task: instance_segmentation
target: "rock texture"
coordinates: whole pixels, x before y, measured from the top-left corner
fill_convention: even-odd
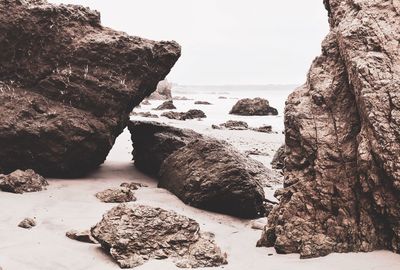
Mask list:
[[[272,163],[271,161],[272,168],[277,169],[283,169],[284,167],[284,162],[286,155],[286,150],[285,152],[286,147],[284,143],[282,146],[280,146],[273,157]]]
[[[180,55],[180,46],[174,42],[156,42],[126,35],[101,26],[99,13],[79,6],[50,4],[43,0],[2,0],[0,4],[0,131],[0,172],[8,173],[18,169],[32,169],[42,174],[62,177],[81,175],[96,167],[104,161],[116,138],[125,127],[131,110],[155,90],[157,83],[166,76]]]
[[[169,110],[176,109],[176,107],[174,105],[172,100],[169,100],[164,102],[156,108],[153,110]]]
[[[230,112],[230,114],[241,115],[249,116],[260,115],[278,115],[278,111],[274,108],[269,106],[269,104],[268,100],[260,98],[256,98],[252,99],[246,98],[247,99],[242,99],[237,102],[232,108]]]
[[[7,192],[17,193],[21,194],[27,192],[36,192],[44,190],[48,184],[47,180],[41,176],[37,174],[32,170],[28,170],[24,171],[20,170],[17,170],[12,173],[8,175],[0,175],[0,190]]]
[[[121,188],[108,189],[101,192],[96,193],[96,197],[101,201],[107,203],[120,203],[127,202],[136,201],[136,197],[135,197],[133,192],[132,189],[125,187],[119,187]]]
[[[99,223],[91,229],[91,233],[101,244],[104,249],[114,258],[121,268],[132,268],[143,264],[150,259],[162,259],[171,258],[179,268],[184,268],[212,267],[227,264],[226,256],[215,244],[211,235],[200,232],[199,224],[193,220],[174,212],[142,205],[130,206],[122,204],[108,211]]]
[[[245,218],[261,216],[265,213],[265,200],[263,187],[275,181],[274,174],[260,163],[238,152],[225,142],[210,138],[188,130],[184,130],[152,122],[131,122],[128,126],[132,134],[135,165],[144,172],[159,177],[159,187],[166,188],[179,197],[182,201],[195,207]]]
[[[192,109],[186,112],[177,112],[169,111],[161,114],[161,115],[170,119],[180,120],[184,121],[190,119],[197,119],[206,118],[206,116],[204,112],[200,110],[194,109]]]
[[[396,1],[325,0],[325,4],[328,11],[331,30],[322,46],[322,55],[315,60],[309,72],[307,83],[295,91],[288,99],[285,114],[287,156],[285,162],[285,189],[279,192],[282,201],[269,217],[269,224],[258,244],[274,247],[280,253],[299,252],[302,258],[321,256],[334,252],[371,251],[377,249],[387,249],[400,253],[400,56],[399,51],[400,29],[400,4]]]
[[[36,226],[37,225],[35,219],[29,218],[25,218],[25,219],[21,221],[18,225],[18,227],[20,227],[26,229],[30,229]]]

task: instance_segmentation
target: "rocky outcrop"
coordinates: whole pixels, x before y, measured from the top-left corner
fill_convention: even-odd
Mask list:
[[[263,187],[275,181],[273,173],[260,163],[238,152],[225,142],[204,136],[189,130],[184,130],[152,122],[131,122],[128,126],[131,131],[134,151],[133,156],[137,168],[144,172],[159,177],[159,187],[166,188],[177,196],[184,202],[195,207],[245,218],[261,216],[265,213],[264,194]]]
[[[272,168],[277,169],[283,169],[284,167],[284,162],[286,155],[285,147],[286,148],[285,144],[284,143],[282,146],[280,146],[274,155],[272,160],[271,162]]]
[[[250,98],[246,98],[238,101],[232,108],[230,112],[230,114],[249,116],[260,115],[278,115],[278,111],[274,108],[269,106],[269,104],[268,100],[260,98],[248,99]]]
[[[99,223],[91,229],[92,235],[99,241],[102,246],[115,260],[121,268],[131,268],[139,266],[152,259],[165,259],[170,258],[178,267],[183,268],[211,267],[227,264],[226,255],[215,245],[212,235],[200,232],[200,226],[196,221],[171,211],[139,205],[131,206],[122,204],[108,211]]]
[[[18,169],[32,169],[42,174],[62,177],[81,175],[96,167],[104,161],[116,138],[126,126],[130,111],[156,88],[157,83],[166,76],[180,55],[180,46],[174,42],[157,42],[131,36],[100,26],[100,13],[79,6],[50,4],[43,0],[2,0],[0,4],[0,131],[0,172],[8,173]]]
[[[192,109],[186,112],[177,112],[169,111],[161,114],[161,116],[167,117],[167,118],[176,120],[180,120],[184,121],[190,119],[197,119],[206,118],[206,116],[204,112],[200,110],[194,109]]]
[[[322,55],[315,60],[309,72],[307,83],[291,94],[287,102],[285,116],[287,156],[285,160],[285,189],[278,192],[280,203],[269,217],[269,224],[258,244],[274,247],[280,253],[299,252],[302,258],[321,256],[334,252],[353,252],[386,249],[399,253],[400,249],[400,66],[399,42],[400,32],[400,5],[395,1],[325,0],[325,4],[329,13],[330,31],[322,46]]]
[[[7,192],[16,193],[21,194],[27,192],[36,192],[40,191],[45,190],[48,183],[46,179],[41,176],[37,174],[32,170],[28,170],[24,171],[20,170],[17,170],[12,173],[8,175],[0,175],[0,190]]]
[[[170,100],[163,102],[163,103],[154,109],[155,110],[172,110],[177,108],[174,105],[172,100]]]
[[[136,197],[135,197],[133,192],[132,189],[125,187],[122,187],[118,188],[108,189],[101,192],[96,193],[95,196],[101,201],[107,203],[122,203],[127,202],[136,201]]]
[[[25,219],[21,221],[18,225],[18,227],[26,229],[30,229],[36,226],[37,224],[35,220],[36,219],[29,218],[25,218]]]
[[[164,81],[160,81],[157,86],[156,91],[149,96],[149,99],[158,100],[172,100],[172,84],[167,81],[168,80],[162,80]]]

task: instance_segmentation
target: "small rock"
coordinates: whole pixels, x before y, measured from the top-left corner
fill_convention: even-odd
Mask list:
[[[128,183],[123,183],[119,186],[127,188],[131,190],[136,190],[140,188],[141,187],[149,187],[145,184],[132,182]]]
[[[151,105],[151,102],[150,104],[149,100],[146,99],[144,100],[139,104],[144,105]]]
[[[21,221],[18,225],[18,227],[20,227],[26,229],[30,229],[36,226],[36,222],[35,219],[29,218],[25,218],[25,219]]]
[[[172,100],[168,100],[168,101],[163,102],[161,105],[154,109],[155,110],[167,110],[176,109],[176,107],[174,105]]]
[[[194,104],[199,105],[212,105],[212,103],[205,101],[195,101]]]
[[[149,112],[133,112],[129,115],[134,116],[139,116],[149,118],[159,118],[158,115],[154,114],[152,114]]]
[[[45,186],[48,186],[48,183],[45,178],[36,173],[31,169],[25,171],[17,170],[12,173],[8,175],[0,175],[0,190],[7,192],[9,192],[21,194],[25,192],[35,192],[45,190]]]
[[[121,188],[108,189],[104,191],[96,193],[96,197],[103,202],[108,203],[120,203],[127,202],[136,201],[136,196],[135,198],[134,194],[131,189],[125,187],[121,187]]]
[[[219,96],[218,99],[227,99],[227,97],[223,96]]]
[[[240,121],[230,120],[225,123],[219,125],[219,127],[223,129],[236,130],[245,130],[249,129],[249,127],[247,123],[243,121]]]
[[[174,212],[148,206],[120,204],[109,211],[105,214],[100,222],[91,229],[91,233],[99,242],[102,246],[116,261],[121,268],[132,268],[142,265],[147,261],[151,259],[160,259],[171,258],[174,263],[179,267],[197,268],[198,267],[211,267],[227,264],[226,256],[215,243],[212,235],[200,232],[200,225],[194,220],[178,214]]]
[[[251,226],[252,229],[261,230],[262,230],[268,225],[268,221],[266,217],[258,219],[252,221]]]
[[[252,128],[253,131],[267,133],[272,133],[272,126],[268,125],[263,125],[263,126],[256,128]]]
[[[200,110],[193,109],[186,112],[171,112],[173,111],[166,112],[160,115],[171,119],[180,120],[195,119],[202,118],[206,118],[206,116],[204,112]]]
[[[89,230],[82,231],[82,232],[75,230],[71,230],[66,233],[66,235],[67,237],[73,240],[76,240],[81,242],[97,244],[99,243],[91,234]]]

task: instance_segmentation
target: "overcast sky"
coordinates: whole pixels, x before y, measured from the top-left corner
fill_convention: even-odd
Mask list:
[[[103,25],[135,35],[157,40],[174,40],[182,45],[182,56],[168,77],[169,80],[181,84],[267,84],[271,83],[286,84],[299,84],[305,81],[307,71],[312,61],[320,52],[320,43],[328,31],[327,14],[321,0],[177,0],[48,0],[51,2],[81,4],[100,11]]]

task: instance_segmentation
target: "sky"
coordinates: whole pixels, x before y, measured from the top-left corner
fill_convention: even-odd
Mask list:
[[[313,59],[319,55],[321,50],[321,42],[328,32],[328,24],[327,13],[321,0],[162,0],[48,0],[54,3],[79,4],[100,11],[103,25],[134,35],[156,40],[176,40],[182,47],[182,55],[168,77],[169,81],[185,85],[281,84],[300,84],[305,82],[307,72]]]

